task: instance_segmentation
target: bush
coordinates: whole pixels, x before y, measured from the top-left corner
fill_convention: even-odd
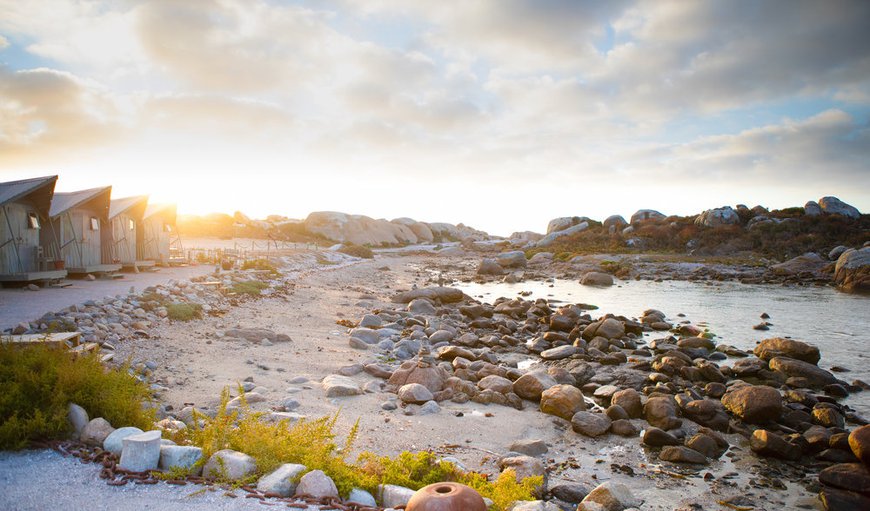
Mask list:
[[[367,259],[371,259],[375,256],[373,252],[370,248],[364,246],[358,245],[351,243],[346,243],[337,251],[355,257],[363,258]]]
[[[267,271],[270,275],[275,276],[280,274],[276,266],[275,266],[267,259],[256,259],[254,260],[249,260],[244,262],[242,266],[242,270],[250,270],[250,269],[262,271]]]
[[[27,446],[28,442],[63,438],[69,431],[67,416],[69,402],[73,402],[85,408],[91,417],[103,417],[116,427],[133,426],[146,430],[152,427],[155,419],[153,411],[143,409],[142,404],[151,399],[148,386],[128,374],[129,365],[113,369],[104,368],[96,353],[75,357],[64,348],[41,345],[23,346],[5,343],[0,346],[0,408],[0,449],[19,449]]]
[[[202,305],[195,303],[189,303],[176,302],[166,305],[169,319],[180,321],[190,321],[196,319],[200,319],[202,316]]]
[[[232,285],[231,290],[233,293],[254,296],[260,295],[261,291],[269,287],[268,283],[252,280],[251,281],[237,282]]]

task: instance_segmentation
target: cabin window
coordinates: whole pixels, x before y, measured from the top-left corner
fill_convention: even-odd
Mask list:
[[[37,214],[35,213],[28,213],[28,228],[33,229],[40,229],[40,222]]]
[[[100,227],[99,223],[99,219],[96,217],[90,217],[90,230],[93,231],[98,231]]]
[[[133,220],[129,218],[128,223],[129,229],[130,231],[134,231],[135,229],[135,224]]]
[[[172,227],[170,224],[166,223],[163,226],[163,228],[164,232],[171,233],[172,231]]]

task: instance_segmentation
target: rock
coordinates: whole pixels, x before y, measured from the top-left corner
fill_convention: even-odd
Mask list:
[[[836,383],[836,379],[833,374],[812,364],[799,360],[793,359],[786,357],[774,357],[769,362],[769,366],[771,370],[776,371],[790,377],[796,377],[805,378],[808,385],[815,388],[819,388],[831,384]]]
[[[301,477],[294,493],[296,495],[308,495],[316,498],[335,497],[339,496],[336,486],[332,479],[320,470],[312,470]]]
[[[558,383],[546,372],[542,370],[535,370],[525,374],[513,382],[512,388],[514,393],[524,399],[535,401],[540,401],[542,392]]]
[[[800,458],[801,452],[800,448],[795,445],[790,443],[778,435],[763,429],[757,429],[753,433],[750,439],[750,449],[760,455],[778,458],[788,460],[796,460]]]
[[[579,217],[560,217],[550,220],[547,226],[546,234],[553,234],[551,233],[562,231],[580,223],[587,219]]]
[[[118,467],[128,471],[141,472],[157,469],[160,456],[161,440],[161,433],[158,429],[134,435],[128,436],[122,440],[123,447]]]
[[[376,344],[380,341],[380,335],[377,330],[370,329],[370,328],[359,327],[351,330],[350,335],[351,339],[357,339],[369,345]]]
[[[415,314],[428,315],[435,315],[437,311],[433,303],[429,299],[423,298],[415,299],[408,303],[407,310]]]
[[[676,417],[676,407],[673,398],[665,396],[653,396],[648,399],[643,408],[644,416],[651,426],[657,427],[666,430],[674,429],[682,425],[682,421]]]
[[[705,434],[698,433],[694,435],[686,441],[685,446],[696,451],[708,458],[715,459],[721,455],[722,450],[715,439]]]
[[[479,275],[503,275],[505,272],[504,268],[500,265],[496,259],[489,258],[485,258],[481,260],[476,273]]]
[[[420,407],[418,411],[418,415],[430,415],[440,413],[441,409],[437,402],[433,400],[429,400]]]
[[[865,511],[870,509],[870,497],[854,492],[828,487],[824,487],[820,492],[819,496],[826,511]]]
[[[370,328],[380,328],[383,324],[383,320],[379,316],[372,314],[365,314],[361,320],[358,325],[359,327]]]
[[[202,457],[202,449],[194,446],[161,445],[158,465],[160,469],[165,471],[175,467],[183,469],[192,469]],[[198,475],[202,467],[198,467],[191,475]]]
[[[590,492],[582,501],[576,511],[598,511],[599,509],[605,511],[621,511],[640,506],[641,502],[635,498],[628,486],[613,481],[609,481],[599,485]],[[594,503],[599,507],[592,507]]]
[[[426,298],[433,301],[439,300],[442,303],[455,303],[464,300],[464,293],[459,289],[447,287],[428,287],[426,288],[421,288],[397,294],[391,299],[395,303],[408,303],[417,298]]]
[[[390,387],[397,389],[406,384],[411,383],[419,383],[434,393],[441,391],[444,387],[444,383],[449,376],[445,369],[439,366],[428,366],[424,367],[414,361],[407,361],[398,369],[394,371],[387,382]]]
[[[577,388],[571,385],[555,385],[542,392],[540,400],[540,408],[541,412],[557,416],[567,420],[571,420],[575,413],[586,410],[586,405],[582,392]]]
[[[507,378],[495,374],[489,375],[483,378],[477,383],[477,387],[482,390],[492,390],[502,394],[506,394],[512,391],[513,383]]]
[[[666,218],[663,214],[657,211],[648,209],[642,209],[637,211],[631,216],[630,223],[633,224],[648,220],[662,220]]]
[[[729,389],[720,400],[726,409],[746,422],[753,423],[762,423],[776,420],[781,416],[783,409],[782,398],[777,390],[767,386],[759,385],[747,385]]]
[[[519,250],[515,251],[511,251],[498,254],[496,258],[497,263],[504,268],[524,268],[527,264],[527,260],[524,252]]]
[[[853,219],[858,219],[862,216],[858,209],[840,200],[837,197],[827,196],[819,199],[818,203],[823,213],[828,214],[838,214]]]
[[[98,417],[88,422],[81,432],[80,439],[83,443],[94,446],[102,446],[106,438],[115,430],[108,421],[101,417]]]
[[[203,477],[210,478],[223,479],[232,481],[242,479],[248,477],[256,472],[256,462],[252,457],[240,452],[229,449],[224,449],[213,454],[206,463],[203,468]]]
[[[141,429],[134,427],[123,427],[114,430],[105,438],[102,446],[104,450],[116,455],[120,456],[123,449],[123,439],[133,435],[137,435],[143,433]]]
[[[553,503],[540,500],[534,501],[516,501],[510,509],[513,511],[561,511],[560,507]]]
[[[840,245],[832,249],[828,254],[828,259],[833,261],[837,261],[837,260],[842,254],[848,250],[848,247]]]
[[[855,429],[849,434],[848,441],[850,447],[854,455],[866,465],[870,467],[870,425],[865,425]]]
[[[624,409],[630,418],[639,418],[643,416],[643,407],[640,395],[636,390],[632,388],[616,391],[611,398],[611,405],[617,405]]]
[[[762,340],[756,347],[753,352],[758,358],[768,361],[772,358],[779,356],[783,356],[803,361],[814,365],[818,363],[820,359],[820,354],[818,348],[809,344],[796,340],[781,338],[771,338]]]
[[[665,446],[658,455],[661,460],[677,463],[702,464],[707,464],[707,458],[702,454],[690,448],[683,446]]]
[[[537,247],[546,247],[551,245],[559,238],[581,232],[589,228],[589,223],[584,221],[576,225],[548,234],[534,244]]]
[[[537,458],[529,456],[513,456],[502,458],[499,462],[499,468],[503,471],[511,468],[515,473],[518,482],[527,477],[542,476],[546,476],[546,470],[542,461]]]
[[[392,508],[406,506],[415,492],[414,490],[401,486],[388,484],[379,486],[381,505],[386,508]]]
[[[552,262],[554,257],[554,254],[550,252],[538,252],[529,259],[529,264],[537,265],[540,264],[548,264]]]
[[[362,389],[359,386],[353,379],[341,375],[333,374],[325,377],[322,383],[327,397],[339,397],[359,395],[363,393]]]
[[[377,503],[374,497],[367,491],[357,488],[353,488],[349,494],[346,500],[349,503],[353,503],[357,504],[361,507],[377,507]]]
[[[603,435],[609,430],[612,420],[605,415],[581,411],[571,417],[572,428],[576,432],[586,436],[595,437]]]
[[[870,492],[870,473],[866,467],[859,463],[841,463],[823,469],[819,474],[819,481],[825,485],[847,490],[866,493]]]
[[[672,446],[679,445],[680,441],[673,435],[657,427],[650,427],[645,430],[642,441],[646,445],[654,447]]]
[[[77,440],[89,422],[89,418],[87,413],[84,408],[71,402],[68,407],[68,415],[67,413],[68,420],[72,427],[75,433],[74,435]]]
[[[257,484],[257,490],[262,493],[273,493],[284,497],[288,497],[294,494],[297,486],[296,481],[300,474],[308,470],[304,465],[287,463],[280,466],[270,473],[260,478]]]
[[[453,340],[455,336],[453,332],[446,330],[438,330],[429,335],[429,341],[431,344],[435,344],[443,342],[449,342]],[[450,348],[453,346],[445,346],[445,348]],[[439,349],[439,358],[441,352]]]
[[[404,385],[399,389],[398,394],[399,398],[405,403],[418,404],[424,403],[433,399],[433,395],[431,391],[421,384],[414,383]]]
[[[527,440],[518,440],[510,444],[508,448],[511,452],[515,452],[531,456],[538,456],[544,454],[548,451],[548,447],[544,441],[539,439],[529,439]]]
[[[809,252],[791,259],[782,263],[773,265],[769,268],[777,275],[794,275],[806,273],[818,275],[829,263],[818,254],[813,252]]]
[[[842,253],[837,260],[835,267],[834,282],[840,290],[851,293],[870,293],[870,245],[857,250],[851,249]]]
[[[577,353],[577,348],[571,345],[565,345],[546,350],[540,353],[540,357],[545,360],[558,360],[562,359],[567,358]]]
[[[375,219],[361,215],[353,215],[337,212],[312,212],[303,222],[304,229],[310,233],[319,234],[333,241],[360,245],[379,246],[384,244],[391,245],[407,243],[418,243],[418,238],[410,226],[400,222],[390,222],[384,219]]]
[[[843,429],[845,426],[845,419],[843,415],[835,409],[828,407],[820,407],[813,408],[812,417],[814,422],[827,428],[836,428]]]
[[[718,227],[726,225],[735,225],[740,223],[740,219],[736,211],[729,206],[724,206],[724,207],[707,210],[696,217],[694,221],[695,225],[710,227]]]
[[[591,340],[595,337],[602,337],[606,339],[617,339],[625,336],[625,326],[623,322],[614,318],[607,318],[590,324],[583,330],[582,337],[587,341]]]
[[[813,201],[808,201],[804,207],[804,214],[808,216],[818,216],[822,214],[822,211],[820,206],[817,202]]]
[[[640,431],[629,419],[615,419],[611,424],[610,431],[617,435],[627,437],[636,437]]]
[[[584,274],[580,280],[581,285],[594,286],[612,286],[614,283],[613,278],[610,274],[592,271]]]
[[[603,225],[604,228],[610,230],[612,226],[614,232],[623,228],[629,224],[621,215],[611,215],[604,220]]]
[[[402,217],[404,218],[398,218],[391,220],[391,223],[400,224],[409,228],[416,237],[418,243],[426,243],[434,241],[434,235],[431,228],[425,223],[416,221],[410,218]]]

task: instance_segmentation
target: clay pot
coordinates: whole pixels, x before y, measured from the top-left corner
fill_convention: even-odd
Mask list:
[[[406,507],[406,511],[486,511],[486,506],[483,499],[476,491],[469,487],[455,482],[444,482],[429,485],[417,491],[411,498]]]

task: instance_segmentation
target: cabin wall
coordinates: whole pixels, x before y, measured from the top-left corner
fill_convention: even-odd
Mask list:
[[[164,264],[168,264],[170,255],[170,233],[165,231],[164,226],[166,222],[164,218],[160,215],[154,215],[142,221],[142,241],[140,251],[140,259],[157,261]]]
[[[114,256],[123,264],[130,264],[135,263],[137,255],[137,233],[138,227],[134,219],[129,214],[119,214],[112,221],[112,231],[114,243]]]
[[[103,260],[102,230],[104,226],[95,211],[82,208],[72,210],[62,215],[57,221],[61,224],[57,230],[63,258],[68,268],[80,268],[102,264]],[[91,227],[91,217],[97,217],[100,229],[95,231]]]
[[[30,213],[39,214],[36,208],[24,203],[11,203],[0,207],[0,244],[6,243],[0,250],[0,273],[7,273],[7,274],[38,271],[38,252],[40,244],[40,229],[29,228],[28,217]],[[17,244],[18,250],[18,256],[16,256],[16,243],[11,242],[5,243],[13,237],[19,239]]]

